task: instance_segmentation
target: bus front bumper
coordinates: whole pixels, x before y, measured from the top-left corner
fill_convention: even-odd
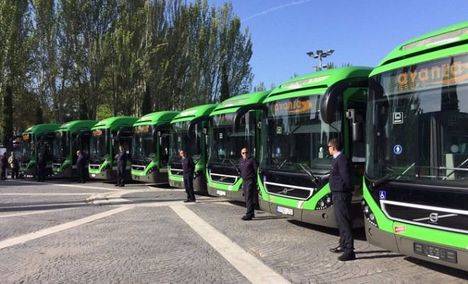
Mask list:
[[[208,194],[212,196],[214,196],[223,197],[227,199],[241,202],[245,202],[245,199],[243,190],[241,189],[234,191],[223,189],[221,189],[208,185]]]
[[[297,220],[303,222],[317,225],[332,228],[337,228],[337,225],[333,205],[325,209],[315,210],[309,210],[289,207],[276,204],[259,198],[259,204],[261,209],[263,210],[279,216],[283,216],[293,220]],[[353,202],[351,212],[353,219],[352,228],[363,228],[363,217],[360,202]]]
[[[466,271],[468,271],[468,250],[444,246],[439,244],[431,243],[410,238],[387,232],[379,229],[368,221],[365,221],[365,229],[367,241],[376,246],[390,250],[396,253],[400,253],[407,256],[434,263]]]

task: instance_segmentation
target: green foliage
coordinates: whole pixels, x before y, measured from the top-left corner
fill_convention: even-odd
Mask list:
[[[16,1],[0,0],[0,78],[0,87],[2,96],[6,86],[11,86],[13,93],[14,116],[15,128],[24,128],[36,122],[36,108],[41,108],[44,121],[54,120],[60,122],[81,118],[86,119],[101,118],[113,115],[130,115],[139,116],[147,112],[166,109],[182,109],[199,104],[217,101],[249,90],[253,76],[249,62],[252,55],[252,45],[248,31],[242,28],[240,19],[234,15],[230,3],[217,8],[210,5],[207,0],[157,0],[20,0]]]
[[[106,104],[102,104],[97,106],[96,120],[102,120],[107,118],[112,117],[113,113],[111,108],[110,105]]]

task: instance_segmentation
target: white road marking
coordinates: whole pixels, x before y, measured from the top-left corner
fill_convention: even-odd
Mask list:
[[[117,187],[114,188],[110,187],[93,186],[89,186],[73,184],[50,184],[52,185],[62,187],[83,188],[81,189],[96,189],[112,191],[117,191],[121,189]]]
[[[14,192],[10,193],[0,193],[0,196],[73,196],[90,195],[90,193],[45,193],[35,192],[27,193],[23,192],[19,193],[17,192]]]
[[[59,225],[44,229],[34,232],[4,240],[0,242],[0,249],[6,248],[40,238],[48,235],[56,233],[79,226],[88,223],[119,213],[123,212],[135,207],[136,206],[130,205],[122,206],[117,208],[80,219],[65,223]]]
[[[0,215],[0,218],[17,217],[31,215],[42,214],[47,213],[60,211],[67,210],[76,209],[74,208],[63,208],[59,209],[41,210],[26,212],[14,213],[10,214],[6,214]]]
[[[252,283],[290,283],[288,281],[275,271],[266,265],[261,261],[246,251],[237,244],[221,233],[197,215],[187,207],[182,205],[173,205],[169,207],[196,232],[230,263]]]

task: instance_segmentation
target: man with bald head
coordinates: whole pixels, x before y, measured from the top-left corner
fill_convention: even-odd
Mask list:
[[[241,219],[245,221],[252,220],[255,216],[255,205],[256,183],[256,179],[257,165],[255,160],[249,155],[249,151],[247,147],[241,148],[241,158],[239,164],[240,171],[240,175],[243,181],[242,187],[243,189],[246,205],[246,214]]]

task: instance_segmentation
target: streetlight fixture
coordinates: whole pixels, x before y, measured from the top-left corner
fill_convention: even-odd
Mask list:
[[[319,71],[323,69],[323,61],[322,63],[323,58],[327,57],[333,54],[334,53],[334,49],[330,49],[326,51],[321,50],[311,51],[307,52],[306,54],[311,57],[319,60],[319,64],[316,68],[318,72]]]

